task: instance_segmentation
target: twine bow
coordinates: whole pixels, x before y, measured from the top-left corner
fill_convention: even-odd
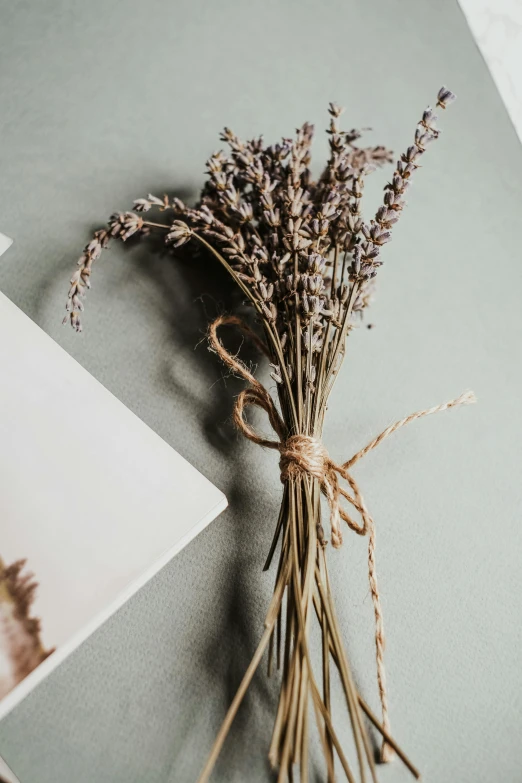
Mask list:
[[[417,419],[455,407],[476,402],[474,393],[469,391],[446,403],[413,413],[389,426],[345,463],[336,463],[321,442],[312,436],[301,434],[290,435],[287,428],[269,392],[251,373],[241,360],[226,351],[216,333],[222,325],[235,325],[267,356],[266,346],[242,320],[235,316],[220,316],[209,327],[209,340],[211,347],[226,364],[251,385],[239,393],[235,403],[233,415],[235,424],[245,437],[259,445],[279,451],[281,478],[282,483],[295,479],[299,474],[316,478],[327,501],[330,511],[331,544],[338,549],[342,543],[341,519],[347,523],[348,527],[360,536],[368,536],[368,572],[375,619],[375,633],[377,676],[383,719],[383,727],[390,732],[384,660],[385,640],[381,604],[376,575],[375,554],[376,535],[374,522],[366,506],[358,484],[349,471],[358,461],[390,435],[402,427]],[[249,405],[256,406],[265,411],[278,440],[267,439],[258,434],[245,419],[244,412]],[[342,503],[343,498],[360,516],[359,522],[352,517]],[[382,760],[387,762],[392,754],[391,747],[384,744]],[[340,484],[345,481],[352,493]]]

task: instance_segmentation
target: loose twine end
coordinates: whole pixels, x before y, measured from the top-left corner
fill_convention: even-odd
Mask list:
[[[395,752],[391,746],[384,741],[381,748],[380,755],[379,759],[381,763],[385,764],[386,763],[390,763],[395,757]]]
[[[474,404],[478,401],[476,396],[474,392],[470,390],[468,390],[454,400],[452,404],[449,404],[449,407],[451,407],[462,404]]]

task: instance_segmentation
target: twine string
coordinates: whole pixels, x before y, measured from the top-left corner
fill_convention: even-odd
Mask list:
[[[368,536],[368,574],[374,612],[377,679],[382,711],[383,727],[390,734],[386,680],[384,661],[385,640],[381,602],[376,575],[375,549],[376,545],[375,523],[367,508],[358,484],[349,470],[364,456],[397,430],[417,419],[455,407],[477,402],[472,391],[465,392],[458,397],[445,403],[413,413],[389,426],[368,444],[343,464],[333,461],[320,439],[301,434],[290,435],[273,399],[267,390],[252,374],[243,362],[224,348],[217,334],[219,327],[226,325],[238,326],[266,355],[266,348],[252,330],[238,316],[218,316],[209,328],[209,344],[223,362],[251,385],[236,397],[233,416],[235,424],[245,437],[259,445],[279,451],[280,455],[280,476],[283,483],[294,480],[299,476],[310,476],[316,478],[327,501],[330,512],[331,542],[336,549],[342,545],[342,534],[340,520],[344,521],[352,531],[361,536]],[[279,439],[272,440],[260,435],[245,419],[245,410],[249,405],[259,407],[267,413],[271,426]],[[393,754],[392,748],[384,743],[382,750],[382,761],[389,761]],[[343,500],[357,512],[360,522],[349,514]],[[345,482],[349,489],[342,485],[341,481]]]

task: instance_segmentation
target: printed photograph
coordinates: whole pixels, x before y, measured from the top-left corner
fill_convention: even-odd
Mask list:
[[[42,641],[41,630],[41,619],[33,615],[32,606],[38,589],[38,585],[24,558],[6,566],[0,557],[0,700],[6,695],[53,652],[54,648],[46,649]]]

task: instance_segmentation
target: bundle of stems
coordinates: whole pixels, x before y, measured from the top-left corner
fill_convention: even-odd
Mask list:
[[[356,482],[349,471],[353,464],[390,433],[417,417],[473,400],[469,395],[411,416],[390,427],[342,466],[333,462],[320,441],[328,399],[346,352],[346,341],[369,302],[377,270],[382,264],[381,252],[403,210],[406,191],[428,145],[438,137],[433,109],[424,110],[412,143],[399,158],[375,216],[367,222],[360,213],[366,175],[393,159],[385,147],[361,147],[361,132],[340,130],[341,107],[330,103],[329,158],[322,175],[314,182],[310,169],[313,126],[307,123],[292,137],[267,147],[261,137],[245,143],[227,128],[220,137],[229,144],[230,153],[216,152],[207,163],[208,176],[197,205],[191,208],[176,198],[150,196],[136,200],[133,212],[113,214],[106,228],[97,231],[81,256],[71,282],[65,320],[80,331],[84,294],[90,286],[91,267],[112,237],[123,239],[164,230],[166,243],[176,249],[190,240],[212,255],[227,270],[256,314],[254,329],[236,316],[221,316],[209,328],[210,347],[249,385],[236,400],[234,415],[237,426],[253,442],[279,451],[283,496],[279,517],[265,567],[269,567],[279,545],[279,556],[273,597],[267,612],[262,638],[224,721],[199,782],[207,781],[241,702],[266,651],[269,670],[282,668],[281,687],[269,755],[279,783],[293,780],[297,768],[301,782],[309,781],[309,718],[313,714],[324,754],[327,781],[333,783],[339,764],[349,782],[376,780],[376,764],[368,727],[372,723],[383,739],[380,761],[390,760],[395,751],[416,778],[420,775],[390,734],[383,658],[384,638],[375,567],[375,528]],[[376,717],[355,687],[336,615],[327,566],[327,540],[336,548],[342,544],[342,522],[359,535],[368,535],[370,588],[374,606],[377,674],[383,717]],[[225,350],[217,331],[228,324],[242,329],[268,358],[277,392],[275,400],[242,361]],[[347,760],[332,719],[332,668],[338,671],[352,728],[356,760]],[[271,439],[257,433],[244,417],[248,405],[263,408],[277,437]],[[322,664],[317,670],[310,653],[310,628],[317,621],[322,636]],[[437,108],[444,109],[456,97],[444,86],[437,95]],[[148,221],[142,215],[154,209],[170,217],[166,222]],[[328,515],[321,508],[321,497],[326,496]]]

